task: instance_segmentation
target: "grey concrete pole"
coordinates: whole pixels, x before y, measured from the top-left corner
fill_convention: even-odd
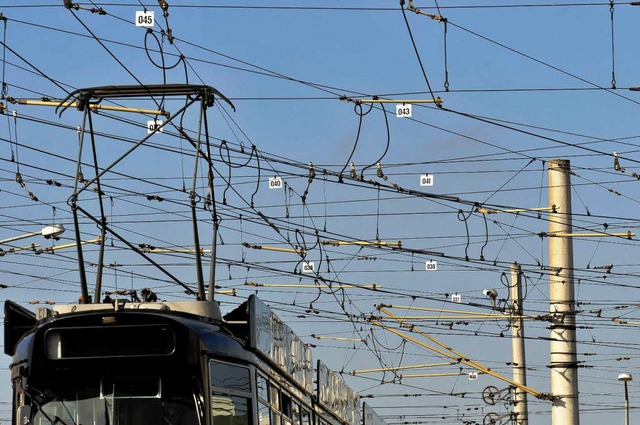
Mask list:
[[[511,305],[511,314],[515,317],[511,320],[512,340],[513,381],[524,386],[527,386],[526,377],[526,362],[525,351],[524,328],[522,298],[521,266],[515,262],[511,267],[510,291]],[[513,394],[512,400],[514,404],[515,425],[528,425],[528,412],[527,393],[521,389],[516,387]]]
[[[551,331],[550,354],[552,409],[552,425],[579,425],[578,373],[577,368],[574,285],[573,266],[573,245],[571,236],[554,237],[554,233],[572,233],[570,166],[569,161],[557,159],[549,162],[549,206],[555,209],[549,214],[549,256]]]

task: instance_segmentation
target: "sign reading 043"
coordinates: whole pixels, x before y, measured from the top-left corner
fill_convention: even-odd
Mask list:
[[[410,104],[396,104],[396,115],[397,117],[402,118],[407,117],[407,118],[412,116],[412,105]]]

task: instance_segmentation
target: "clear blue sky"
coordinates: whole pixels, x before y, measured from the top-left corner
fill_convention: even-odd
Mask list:
[[[215,198],[222,219],[216,284],[238,296],[219,295],[224,310],[230,310],[256,289],[305,341],[317,345],[316,355],[336,371],[438,363],[444,358],[406,343],[366,322],[378,303],[483,313],[491,309],[481,290],[495,287],[506,304],[507,290],[503,276],[511,262],[521,263],[526,276],[525,312],[533,317],[548,312],[548,239],[537,235],[548,230],[545,213],[486,215],[473,212],[473,203],[494,208],[535,208],[547,206],[547,163],[556,157],[571,160],[574,226],[582,232],[637,232],[640,194],[637,115],[640,110],[640,94],[628,89],[639,85],[637,44],[640,9],[623,2],[614,4],[612,63],[612,26],[610,2],[447,1],[414,3],[424,12],[448,18],[445,57],[444,23],[407,11],[406,17],[433,94],[443,99],[443,108],[413,104],[412,119],[395,117],[395,104],[385,104],[388,125],[379,106],[360,118],[350,99],[431,99],[398,1],[170,1],[168,24],[175,39],[172,45],[159,32],[168,28],[157,2],[113,1],[80,3],[82,10],[69,11],[59,2],[5,0],[2,4],[3,80],[14,99],[64,98],[73,89],[122,84],[188,83],[211,85],[233,101],[237,112],[220,102],[208,110],[213,159],[216,165]],[[639,264],[637,239],[588,237],[575,240],[576,286],[582,424],[623,421],[623,398],[618,372],[634,373],[640,363],[636,338]],[[8,109],[0,119],[0,240],[32,232],[52,223],[62,223],[69,229],[55,245],[73,242],[71,212],[65,201],[71,195],[82,113],[71,107],[59,118],[53,108],[12,104],[3,100]],[[194,167],[192,148],[172,130],[157,135],[104,176],[105,214],[109,223],[131,243],[174,249],[193,249],[188,196]],[[481,422],[486,413],[506,414],[505,405],[486,406],[480,394],[489,384],[502,389],[508,385],[488,376],[407,378],[408,373],[470,373],[471,369],[456,365],[403,372],[403,380],[381,372],[345,377],[353,388],[376,397],[367,399],[390,424]],[[31,301],[73,302],[80,296],[75,249],[60,249],[54,254],[19,251],[0,257],[0,295],[28,306]],[[442,316],[414,322],[443,342],[500,373],[510,376],[511,345],[509,319],[448,319],[451,314],[395,310],[396,314]],[[188,296],[115,238],[108,238],[104,290],[153,288],[163,299],[184,299]],[[109,164],[145,135],[146,115],[101,112],[93,115],[99,165]],[[529,387],[549,393],[549,323],[532,321],[526,324]],[[296,254],[246,248],[241,244],[304,249],[323,279],[355,285],[381,285],[382,291],[268,287],[250,288],[244,282],[312,285]],[[151,255],[187,285],[195,282],[193,255]],[[211,216],[204,208],[206,171],[203,162],[197,167],[201,242],[211,244]],[[358,173],[380,159],[387,181],[376,176],[375,165],[364,172],[364,183],[337,179],[358,140],[352,159]],[[6,358],[1,362],[0,421],[10,419],[10,385]],[[322,245],[320,240],[372,241],[402,242],[403,249]],[[529,399],[531,425],[550,423],[549,402]],[[143,3],[157,20],[152,36],[133,22]],[[421,197],[394,190],[392,183],[406,189],[456,197],[459,201]],[[86,256],[90,287],[95,279],[96,246],[88,245]],[[85,193],[80,204],[93,214],[100,215],[95,192]],[[191,108],[181,124],[195,136],[198,108]],[[34,237],[2,247],[50,246],[53,242]],[[99,229],[84,217],[81,230],[83,241],[97,237]],[[268,178],[278,175],[288,184],[285,190],[268,190]],[[92,158],[86,144],[83,173],[92,177]],[[303,205],[310,160],[316,173]],[[15,180],[18,168],[28,190],[39,199],[35,202]],[[151,101],[120,101],[128,106],[155,108]],[[433,175],[434,187],[420,187],[420,175]],[[165,109],[175,113],[184,100],[167,100]],[[632,418],[640,397],[631,382]],[[167,72],[153,65],[163,62],[154,34],[161,42]],[[621,171],[614,170],[613,150],[619,151]],[[352,341],[320,340],[311,335],[356,339]],[[438,261],[437,271],[425,271],[428,259]],[[454,293],[461,294],[461,304],[450,303]],[[267,226],[259,211],[279,229]],[[421,394],[415,397],[395,397],[391,394]],[[232,150],[218,149],[224,139]],[[101,7],[107,15],[89,11]]]

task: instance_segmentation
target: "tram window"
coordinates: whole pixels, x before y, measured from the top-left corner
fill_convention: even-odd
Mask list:
[[[249,368],[215,361],[210,361],[211,386],[221,388],[244,392],[251,392]]]
[[[168,356],[175,352],[176,346],[176,336],[173,328],[167,325],[138,325],[138,326],[55,328],[50,329],[45,332],[45,351],[48,358],[53,360],[78,358],[99,358],[133,356]],[[115,345],[113,341],[119,341]]]
[[[310,412],[303,408],[301,411],[301,425],[311,425],[310,416]]]
[[[117,399],[123,399],[130,398],[134,399],[145,398],[161,398],[162,395],[160,378],[156,376],[154,377],[106,377],[101,380],[100,393],[100,399],[111,397]]]
[[[269,406],[261,402],[259,402],[258,412],[259,420],[259,425],[270,425],[270,410]]]
[[[280,395],[279,388],[274,385],[270,385],[269,389],[270,395],[270,396],[269,400],[272,407],[278,410],[280,410]]]
[[[290,396],[284,392],[281,392],[281,411],[286,417],[291,418],[292,418],[292,400]]]
[[[281,425],[281,418],[278,412],[272,411],[271,414],[271,425]]]
[[[210,363],[210,382],[212,387],[211,398],[211,413],[213,417],[213,422],[217,425],[251,425],[252,421],[251,394],[250,373],[247,367],[211,360]]]
[[[212,414],[214,418],[213,420],[216,425],[249,425],[251,413],[249,399],[241,397],[216,394],[212,395]]]
[[[257,376],[257,393],[259,398],[265,401],[269,401],[268,394],[268,382],[266,378],[259,374]]]
[[[294,401],[292,404],[292,417],[294,425],[300,425],[300,407],[299,403]]]
[[[70,425],[78,424],[89,425],[124,425],[147,424],[170,425],[196,425],[200,423],[194,400],[191,379],[164,375],[160,377],[121,377],[107,376],[100,378],[90,374],[70,373],[65,382],[38,393],[39,404],[30,406],[33,417],[29,423],[33,425],[50,425],[54,422]],[[164,385],[160,394],[160,382]]]

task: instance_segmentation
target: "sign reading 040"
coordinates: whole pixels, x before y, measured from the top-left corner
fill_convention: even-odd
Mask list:
[[[282,189],[283,187],[283,181],[281,177],[277,176],[276,177],[270,178],[269,179],[269,189]]]

